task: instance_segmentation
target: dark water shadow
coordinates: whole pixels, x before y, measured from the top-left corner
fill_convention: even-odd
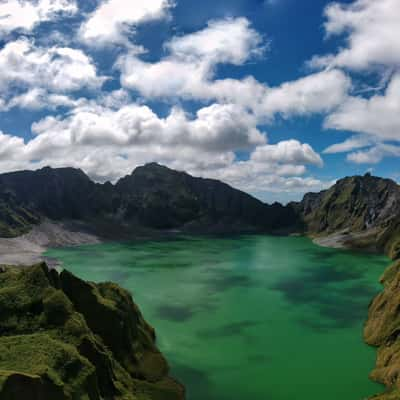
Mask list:
[[[157,317],[163,320],[167,320],[177,322],[184,322],[192,318],[196,313],[194,309],[187,306],[175,305],[170,305],[165,304],[158,306],[156,311]]]
[[[171,362],[172,367],[171,375],[175,377],[186,386],[186,398],[189,400],[264,400],[273,400],[273,397],[264,394],[262,399],[257,399],[252,396],[245,396],[244,398],[242,393],[230,393],[226,395],[220,394],[221,388],[219,388],[213,383],[212,376],[202,369],[198,369],[193,367],[178,363]],[[251,384],[251,382],[243,382],[243,385]],[[229,373],[229,370],[224,371]]]
[[[304,267],[299,275],[283,279],[276,283],[272,288],[282,293],[287,302],[293,305],[306,306],[311,307],[310,317],[302,317],[297,321],[307,328],[317,332],[327,332],[332,329],[347,328],[357,325],[366,318],[368,304],[377,292],[376,287],[363,280],[365,270],[358,268],[346,268],[342,266],[328,265],[324,263],[315,266]]]
[[[224,292],[231,289],[239,287],[244,288],[251,288],[259,286],[253,279],[248,276],[244,275],[230,275],[228,271],[223,271],[226,273],[216,273],[213,277],[205,279],[203,282],[207,289],[209,293],[219,293]]]
[[[160,319],[174,322],[178,322],[183,323],[202,313],[208,313],[212,314],[217,310],[218,306],[218,301],[210,296],[205,296],[196,303],[194,304],[169,304],[166,302],[160,305],[156,308],[155,315]]]
[[[258,321],[247,320],[238,322],[230,323],[214,329],[206,329],[198,331],[197,335],[205,339],[209,339],[224,338],[231,336],[239,336],[243,337],[247,332],[251,328],[257,327],[262,323]]]
[[[212,396],[216,393],[216,389],[213,384],[209,375],[206,371],[201,370],[194,367],[172,362],[171,364],[172,366],[171,375],[177,378],[181,382],[185,385],[186,389],[186,398],[192,400],[203,400],[208,399],[213,400],[217,400],[217,398]]]

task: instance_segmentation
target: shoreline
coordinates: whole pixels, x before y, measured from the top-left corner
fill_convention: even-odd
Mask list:
[[[60,265],[58,261],[47,257],[43,255],[49,248],[72,247],[82,245],[98,244],[110,241],[134,239],[151,240],[174,236],[181,234],[195,234],[200,232],[174,231],[144,231],[140,229],[134,234],[128,236],[122,235],[118,238],[107,237],[95,233],[88,223],[84,223],[75,221],[56,221],[46,220],[40,224],[35,226],[27,234],[12,238],[0,238],[0,265],[6,265],[27,266],[44,261],[51,267],[55,267]],[[357,245],[358,241],[366,236],[370,235],[370,232],[355,234],[351,234],[347,231],[343,231],[324,236],[316,236],[304,234],[289,234],[289,235],[307,236],[315,245],[336,249],[340,249],[357,250],[371,252],[377,252],[377,250]],[[102,231],[104,229],[96,229],[96,232]]]
[[[49,247],[62,247],[75,246],[87,244],[98,244],[103,242],[99,236],[89,233],[87,229],[84,225],[73,222],[61,222],[45,221],[39,225],[33,227],[31,231],[21,236],[13,238],[0,238],[0,265],[29,266],[44,261],[51,267],[59,265],[58,261],[43,256],[43,254]]]

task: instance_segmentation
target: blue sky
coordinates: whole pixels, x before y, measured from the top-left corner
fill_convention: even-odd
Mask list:
[[[21,169],[35,169],[45,166],[73,166],[82,169],[97,181],[115,180],[144,163],[154,161],[200,176],[221,179],[266,201],[299,199],[305,192],[321,190],[343,176],[371,172],[378,175],[400,180],[400,40],[400,3],[396,0],[351,0],[333,2],[322,0],[207,0],[200,2],[188,0],[89,0],[0,0],[0,172]]]

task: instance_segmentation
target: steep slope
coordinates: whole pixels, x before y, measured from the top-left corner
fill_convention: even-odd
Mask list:
[[[377,400],[395,400],[400,398],[400,293],[399,289],[400,281],[400,259],[385,271],[381,279],[384,289],[373,301],[370,307],[368,320],[365,326],[364,334],[365,340],[368,344],[378,347],[378,352],[376,366],[371,374],[371,378],[385,385],[389,390],[385,393],[373,398]]]
[[[113,283],[94,284],[82,281],[65,270],[60,275],[54,270],[49,270],[44,263],[25,269],[10,267],[2,268],[0,274],[0,398],[4,400],[107,400],[184,400],[184,391],[182,386],[168,376],[168,364],[156,347],[154,330],[149,326],[127,292]]]
[[[31,210],[16,200],[15,196],[0,185],[0,237],[12,237],[20,235],[29,231],[33,225],[40,223],[40,217],[36,212]]]
[[[340,233],[345,244],[349,246],[385,252],[394,258],[399,253],[400,235],[400,186],[391,180],[375,177],[368,174],[364,176],[355,176],[342,179],[329,189],[323,192],[306,194],[302,202],[291,205],[300,216],[303,222],[305,231],[309,234],[315,236],[323,236]]]

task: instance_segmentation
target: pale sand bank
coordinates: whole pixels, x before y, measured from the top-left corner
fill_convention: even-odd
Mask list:
[[[72,223],[59,223],[46,221],[35,227],[28,233],[19,237],[10,239],[6,238],[0,238],[0,264],[17,265],[31,265],[38,262],[45,261],[52,265],[57,264],[55,260],[46,259],[42,254],[50,247],[63,247],[80,245],[85,244],[94,244],[102,242],[98,237],[90,233],[86,233],[81,225]]]

